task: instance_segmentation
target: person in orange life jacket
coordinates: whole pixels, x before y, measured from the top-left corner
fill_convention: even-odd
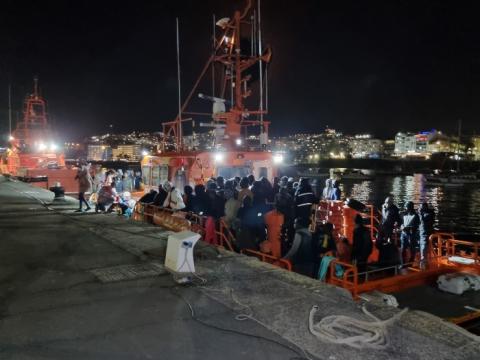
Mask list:
[[[303,218],[309,221],[311,216],[312,210],[312,205],[316,203],[317,201],[309,182],[308,178],[302,178],[296,191],[294,200],[295,204],[296,218]]]
[[[368,259],[372,251],[373,245],[368,229],[364,226],[363,219],[358,213],[355,217],[355,227],[353,237],[352,259],[356,264],[357,268],[359,272],[364,272],[366,271]]]
[[[267,230],[267,240],[260,244],[260,249],[264,252],[269,253],[273,256],[279,258],[282,256],[282,247],[281,234],[282,228],[284,221],[284,216],[278,209],[278,204],[275,202],[274,209],[268,212],[264,215],[264,219]]]
[[[296,230],[294,240],[292,246],[284,258],[290,260],[292,263],[294,271],[304,275],[312,277],[314,272],[315,262],[315,256],[312,250],[312,237],[308,228],[309,226],[309,220],[305,218],[301,217],[295,220],[295,228]]]
[[[413,202],[410,201],[405,204],[405,211],[402,216],[401,234],[400,238],[401,246],[400,248],[401,252],[401,261],[402,265],[406,260],[409,264],[414,261],[416,252],[416,248],[418,244],[418,239],[417,234],[420,223],[420,219],[418,214],[415,211]],[[406,259],[408,248],[410,251],[410,255],[408,259]]]
[[[181,195],[179,191],[174,187],[172,185],[169,181],[165,181],[163,185],[163,187],[167,192],[167,196],[164,202],[163,207],[168,208],[175,210],[181,210],[185,208],[185,204],[184,203]]]

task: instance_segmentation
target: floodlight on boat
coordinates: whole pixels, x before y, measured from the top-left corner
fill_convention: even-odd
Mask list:
[[[275,164],[279,164],[283,163],[284,159],[284,158],[283,154],[278,153],[280,154],[275,154],[273,157],[273,161]]]
[[[56,144],[52,143],[50,145],[50,149],[51,151],[55,151],[59,148],[58,147]]]
[[[142,150],[142,156],[148,156],[149,154],[150,153],[146,150]]]
[[[219,163],[223,161],[224,159],[224,154],[220,152],[216,152],[214,155],[214,158],[215,162]]]
[[[15,138],[11,135],[10,134],[8,140],[11,141],[15,140]]]
[[[235,142],[237,146],[241,146],[242,144],[242,139],[241,138],[237,138],[235,141]]]
[[[38,145],[38,149],[39,151],[43,151],[47,149],[47,145],[45,143],[41,142]]]

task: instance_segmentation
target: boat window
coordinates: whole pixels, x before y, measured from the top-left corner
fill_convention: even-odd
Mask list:
[[[225,179],[229,179],[237,176],[241,177],[245,177],[251,174],[252,172],[251,168],[249,166],[243,167],[228,167],[224,166],[226,167],[219,167],[217,168],[218,174],[218,176],[221,176],[225,178]]]
[[[263,177],[268,178],[268,168],[266,167],[260,167],[259,170],[259,174],[258,178],[259,178]]]
[[[161,181],[160,176],[160,166],[153,166],[151,170],[152,174],[151,175],[151,182],[153,183],[149,184],[153,186],[157,186],[159,185]]]
[[[142,182],[146,185],[152,185],[150,184],[151,174],[151,167],[149,166],[143,166],[142,169]]]
[[[182,170],[178,170],[175,176],[174,181],[174,185],[182,194],[184,190],[184,186],[187,185],[186,171]]]

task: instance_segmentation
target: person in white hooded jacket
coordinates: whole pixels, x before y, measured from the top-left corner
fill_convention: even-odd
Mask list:
[[[185,208],[185,205],[181,194],[179,190],[178,190],[174,187],[172,185],[169,181],[165,181],[163,185],[163,187],[168,194],[163,204],[163,207],[168,208],[175,210],[180,210]]]

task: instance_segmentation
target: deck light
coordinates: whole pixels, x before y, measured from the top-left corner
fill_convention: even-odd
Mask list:
[[[219,152],[218,152],[214,154],[214,158],[215,162],[222,162],[224,158],[224,154]]]
[[[237,146],[241,146],[242,144],[242,139],[241,138],[237,138],[235,141],[235,142]]]
[[[142,156],[148,156],[149,154],[149,152],[147,150],[143,150],[142,152]]]
[[[283,155],[281,154],[276,154],[273,156],[273,160],[275,164],[279,164],[283,163],[284,159]]]

